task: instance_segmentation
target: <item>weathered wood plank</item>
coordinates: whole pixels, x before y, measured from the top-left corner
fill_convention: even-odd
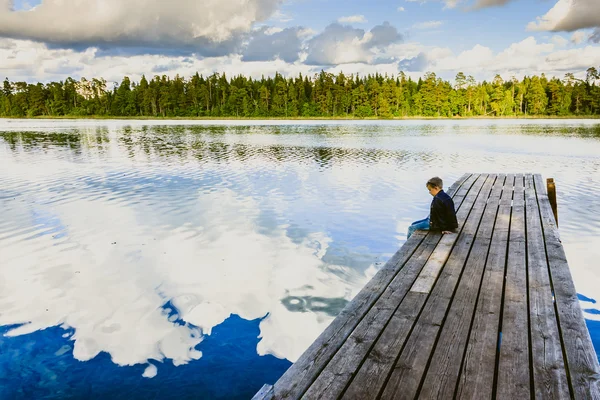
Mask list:
[[[558,315],[558,319],[570,381],[570,385],[574,399],[600,399],[600,367],[581,310],[572,278],[547,196],[543,191],[544,186],[541,175],[535,174],[534,181],[541,217],[550,274],[550,283],[554,291],[555,307]]]
[[[399,271],[420,245],[427,232],[416,231],[401,248],[341,312],[315,341],[274,385],[274,397],[278,399],[292,399],[299,398],[310,386],[317,376],[343,344],[346,339],[360,322],[366,313],[380,296]],[[476,178],[470,174],[464,174],[447,192],[452,195],[456,194],[457,200],[461,202]]]
[[[408,335],[416,320],[428,296],[428,293],[409,292],[400,305],[358,372],[343,395],[343,399],[365,399],[374,398],[385,384],[398,355],[407,339]]]
[[[567,376],[563,358],[562,349],[553,300],[552,288],[551,288],[538,203],[531,173],[525,176],[525,191],[527,246],[527,263],[529,295],[530,329],[532,352],[532,362],[535,397],[543,399],[570,399],[570,395]]]
[[[297,399],[305,392],[332,357],[343,344],[349,334],[353,331],[367,311],[369,310],[401,268],[411,257],[426,236],[426,232],[415,232],[403,246],[341,312],[324,331],[274,385],[274,396],[278,399]]]
[[[497,398],[504,399],[524,399],[530,397],[530,368],[529,327],[528,316],[525,229],[523,174],[516,175],[511,221],[505,286],[503,315],[497,384]]]
[[[456,245],[452,251],[417,321],[393,369],[390,377],[383,390],[382,399],[403,398],[412,398],[417,395],[423,374],[427,366],[430,354],[438,335],[439,329],[443,322],[450,301],[473,243],[474,237],[482,217],[488,197],[491,191],[494,178],[487,179],[487,176],[481,176],[480,180],[485,179],[485,183],[481,189],[472,193],[476,198],[475,204],[466,220],[464,227],[457,240]]]
[[[395,310],[399,305],[423,267],[440,241],[441,233],[429,233],[425,240],[402,270],[390,284],[383,294],[373,306],[325,368],[315,380],[303,397],[307,399],[318,398],[334,398],[341,394],[360,366],[373,344],[387,324]],[[456,197],[459,207],[459,214],[467,215],[473,203],[471,198],[461,199],[467,193],[465,189]]]
[[[438,398],[442,399],[453,398],[466,345],[481,284],[482,277],[492,238],[498,208],[499,200],[503,190],[504,178],[498,179],[493,175],[489,176],[496,179],[477,232],[474,243],[467,260],[437,341],[422,386],[419,396],[423,398]]]
[[[410,330],[427,297],[427,293],[415,292],[411,290],[407,295],[383,332],[344,394],[344,398],[367,398],[370,394],[377,393],[383,386],[405,341]],[[459,233],[462,229],[465,222],[472,208],[463,204],[468,202],[472,206],[477,198],[476,193],[483,183],[485,179],[480,179],[477,186],[473,187],[470,195],[458,209],[457,217],[459,224]],[[453,235],[455,239],[459,235]]]
[[[456,394],[456,399],[492,399],[494,394],[494,379],[496,368],[496,360],[498,345],[498,332],[502,303],[502,294],[505,269],[512,196],[514,181],[514,175],[505,176],[501,175],[497,180],[504,181],[502,196],[498,203],[498,212],[487,260],[479,298],[471,330]]]
[[[409,290],[412,284],[438,244],[441,237],[441,233],[430,233],[413,256],[388,287],[380,298],[367,313],[365,317],[349,337],[304,395],[302,399],[322,399],[335,398],[342,393],[347,384],[352,378],[374,343],[386,326],[390,318]]]
[[[253,396],[252,400],[272,400],[273,398],[273,386],[268,384],[264,384],[258,392]]]

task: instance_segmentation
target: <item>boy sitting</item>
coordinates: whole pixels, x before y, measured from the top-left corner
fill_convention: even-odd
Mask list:
[[[431,204],[429,217],[425,219],[415,222],[409,227],[407,237],[408,238],[417,230],[426,230],[439,231],[443,234],[455,233],[458,226],[453,199],[443,191],[443,181],[438,176],[427,180],[426,186],[430,194],[434,197]]]

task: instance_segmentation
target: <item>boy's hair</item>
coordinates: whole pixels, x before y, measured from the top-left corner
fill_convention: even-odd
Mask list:
[[[434,178],[429,179],[426,184],[427,187],[432,187],[442,189],[443,187],[443,182],[441,178],[437,177],[432,177]]]

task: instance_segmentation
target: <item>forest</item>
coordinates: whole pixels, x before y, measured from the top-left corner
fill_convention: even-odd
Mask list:
[[[587,70],[585,79],[576,79],[573,73],[566,73],[563,79],[540,76],[526,76],[520,81],[514,78],[505,80],[498,74],[490,81],[476,82],[474,78],[459,71],[453,82],[445,81],[431,71],[416,81],[401,72],[395,77],[378,74],[365,76],[334,74],[323,71],[312,76],[285,77],[278,73],[273,77],[263,77],[259,80],[240,75],[229,78],[223,73],[215,73],[205,77],[197,73],[188,79],[182,77],[154,76],[150,81],[143,75],[138,83],[125,76],[120,83],[109,84],[101,78],[75,80],[69,77],[65,81],[43,83],[11,82],[8,78],[4,80],[0,93],[0,117],[167,117],[302,118],[367,118],[513,116],[600,116],[600,68],[591,67]]]

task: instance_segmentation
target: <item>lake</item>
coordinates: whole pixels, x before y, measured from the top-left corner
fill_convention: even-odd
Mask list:
[[[427,217],[431,200],[424,183],[433,176],[443,177],[446,188],[466,172],[537,173],[556,179],[560,233],[595,349],[600,354],[600,218],[600,121],[596,120],[478,120],[392,121],[180,121],[0,120],[0,399],[107,399],[248,399],[265,383],[274,383],[405,241],[410,222]]]

